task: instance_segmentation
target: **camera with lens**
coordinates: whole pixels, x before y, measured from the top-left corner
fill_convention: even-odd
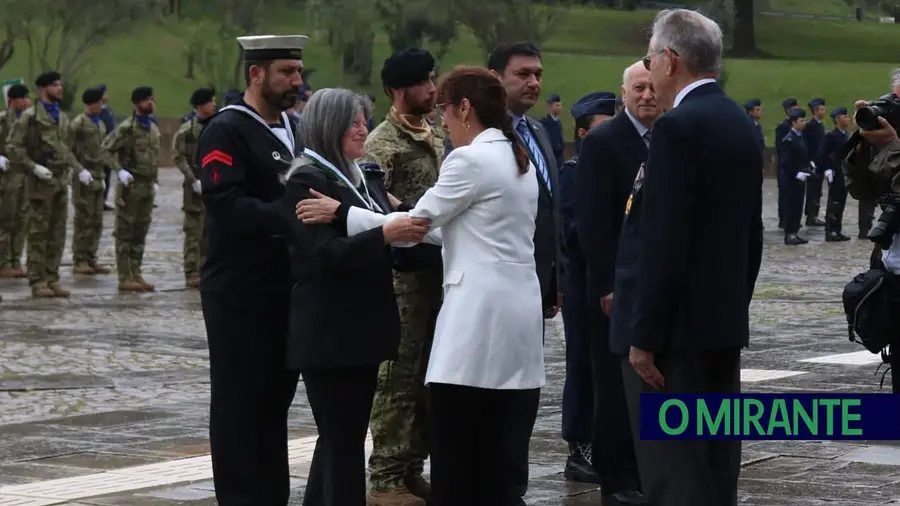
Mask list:
[[[878,203],[881,207],[882,211],[877,221],[868,234],[868,238],[883,250],[890,249],[894,237],[900,229],[900,195],[890,194],[879,199]]]
[[[884,118],[895,129],[900,128],[900,98],[892,94],[888,94],[881,97],[856,111],[854,118],[855,122],[860,129],[865,131],[878,130],[882,128],[878,118]]]

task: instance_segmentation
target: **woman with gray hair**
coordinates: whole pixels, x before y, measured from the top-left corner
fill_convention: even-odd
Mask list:
[[[387,194],[378,195],[354,161],[361,156],[368,131],[365,100],[351,90],[321,89],[312,95],[299,121],[298,137],[306,147],[302,156],[295,160],[285,177],[286,192],[282,202],[284,215],[292,224],[292,233],[288,238],[293,281],[287,349],[287,367],[301,372],[319,434],[309,473],[303,505],[330,506],[364,505],[366,495],[365,442],[380,362],[396,358],[400,332],[398,310],[393,289],[390,243],[421,241],[428,229],[428,222],[398,215],[383,225],[348,238],[346,220],[349,209],[356,207],[379,213],[391,212]],[[331,223],[309,224],[295,218],[295,206],[300,200],[323,195],[341,202]]]

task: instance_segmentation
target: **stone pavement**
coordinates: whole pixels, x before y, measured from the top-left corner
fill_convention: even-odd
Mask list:
[[[146,254],[146,278],[162,290],[156,294],[117,295],[115,277],[73,279],[68,261],[62,281],[75,292],[70,300],[30,300],[25,282],[0,280],[3,302],[0,306],[0,506],[95,505],[199,506],[214,505],[208,456],[207,425],[208,382],[205,338],[197,292],[184,291],[181,269],[181,186],[176,170],[163,171],[161,193]],[[774,181],[766,181],[766,251],[752,311],[752,347],[744,353],[743,385],[747,391],[877,392],[876,357],[847,341],[839,291],[848,278],[865,267],[870,247],[867,242],[823,243],[821,229],[810,232],[811,245],[784,247],[775,223]],[[900,450],[892,445],[828,442],[746,442],[740,504],[787,506],[821,504],[858,505],[900,504]],[[547,380],[532,446],[532,478],[528,501],[529,505],[600,505],[599,494],[592,486],[566,484],[560,473],[566,450],[558,436],[564,367],[561,322],[552,321],[547,342]],[[293,504],[299,504],[316,431],[301,386],[292,411],[292,472],[296,478]],[[106,233],[101,249],[101,258],[112,264],[112,233]],[[856,236],[856,207],[850,202],[846,233]],[[107,212],[107,232],[113,217]]]

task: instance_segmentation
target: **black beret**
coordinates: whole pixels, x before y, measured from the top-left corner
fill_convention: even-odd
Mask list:
[[[41,88],[46,87],[51,85],[55,82],[61,80],[61,73],[54,71],[49,71],[41,74],[36,78],[35,83],[36,87]]]
[[[396,52],[385,60],[381,72],[382,83],[385,88],[398,89],[410,87],[428,81],[430,74],[434,71],[436,62],[433,56],[428,50],[417,48],[410,48]]]
[[[102,101],[104,93],[103,89],[97,88],[89,88],[84,91],[82,96],[82,100],[85,105],[90,105]]]
[[[215,97],[215,90],[211,88],[199,88],[192,93],[190,100],[190,106],[197,107],[203,105],[212,101]]]
[[[153,90],[151,87],[141,86],[143,87],[138,87],[133,90],[131,96],[131,101],[134,105],[153,96]]]
[[[7,93],[7,100],[19,99],[27,97],[29,92],[28,88],[23,84],[14,84],[8,88]]]

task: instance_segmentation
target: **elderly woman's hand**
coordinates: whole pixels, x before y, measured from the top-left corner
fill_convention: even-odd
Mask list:
[[[305,224],[327,224],[332,222],[336,217],[337,210],[341,203],[313,189],[310,189],[310,193],[315,198],[306,199],[299,201],[296,206],[296,213],[298,218]]]

